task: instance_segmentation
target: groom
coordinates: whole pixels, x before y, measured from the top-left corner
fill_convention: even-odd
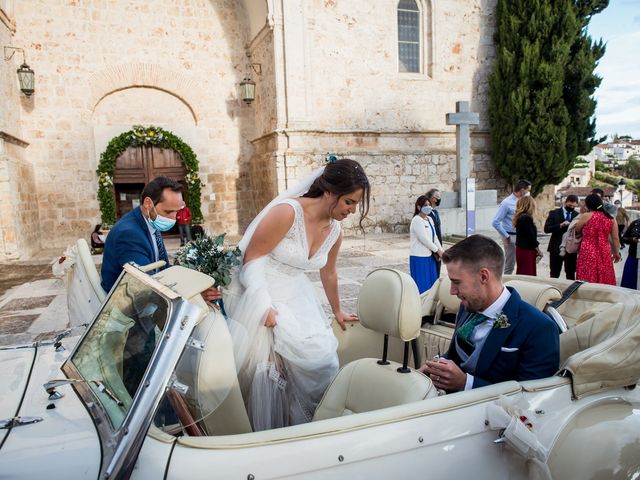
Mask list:
[[[419,371],[428,374],[436,387],[452,392],[474,388],[509,380],[519,381],[544,378],[555,374],[559,366],[559,336],[557,327],[549,317],[524,301],[514,289],[503,285],[502,276],[504,265],[504,255],[499,245],[489,238],[481,235],[473,235],[459,242],[445,252],[442,258],[451,281],[451,294],[460,298],[461,306],[457,316],[455,333],[445,357],[428,360]]]

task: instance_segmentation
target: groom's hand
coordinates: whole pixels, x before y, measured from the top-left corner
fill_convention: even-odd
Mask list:
[[[439,357],[431,360],[427,360],[423,366],[418,370],[430,377],[434,385],[438,388],[450,391],[457,391],[464,390],[467,376],[465,372],[460,369],[452,360]]]

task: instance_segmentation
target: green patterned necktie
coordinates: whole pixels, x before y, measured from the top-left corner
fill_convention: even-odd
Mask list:
[[[475,313],[458,329],[457,333],[458,337],[465,341],[468,345],[475,346],[474,342],[470,338],[476,326],[477,326],[490,318],[481,313]]]

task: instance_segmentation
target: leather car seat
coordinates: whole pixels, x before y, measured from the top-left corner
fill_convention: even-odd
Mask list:
[[[251,432],[252,431],[238,382],[232,338],[225,319],[220,312],[209,312],[193,330],[190,345],[185,346],[185,351],[176,371],[178,380],[189,387],[186,397],[190,410],[208,435],[225,435]]]
[[[82,239],[78,239],[76,243],[76,261],[68,275],[67,284],[67,305],[69,314],[70,326],[77,326],[91,321],[100,308],[105,299],[107,294],[102,288],[100,284],[100,277],[92,257],[86,240]]]
[[[241,433],[247,433],[252,431],[238,382],[233,341],[226,319],[220,312],[209,307],[199,293],[213,284],[213,279],[201,273],[179,266],[173,266],[154,275],[154,279],[169,287],[191,303],[202,309],[202,317],[194,329],[176,368],[177,381],[189,388],[184,396],[194,418],[208,435],[225,435]]]
[[[363,326],[385,335],[382,359],[366,358],[351,362],[341,369],[325,393],[315,412],[314,421],[374,410],[418,401],[437,396],[437,391],[428,377],[408,367],[409,342],[419,336],[421,319],[421,299],[415,283],[409,275],[393,269],[381,268],[370,273],[363,283],[358,302],[358,315]],[[405,352],[403,364],[387,361],[388,336],[396,337],[405,342]]]

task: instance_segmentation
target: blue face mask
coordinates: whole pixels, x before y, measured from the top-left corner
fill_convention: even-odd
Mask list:
[[[430,206],[424,206],[421,208],[421,212],[426,215],[430,215],[431,212],[432,214],[433,208]]]
[[[170,219],[162,216],[158,214],[154,205],[153,208],[157,216],[154,220],[149,219],[151,225],[156,229],[162,232],[165,232],[171,229],[175,225],[176,221],[175,219]]]

